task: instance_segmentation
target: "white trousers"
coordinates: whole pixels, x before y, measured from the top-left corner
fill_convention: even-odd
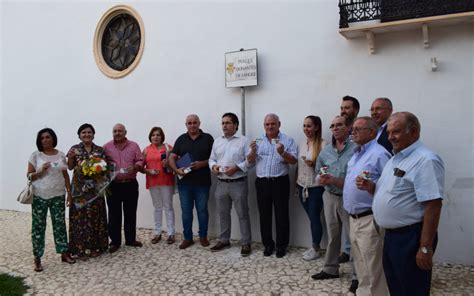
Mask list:
[[[372,295],[379,296],[389,295],[382,263],[383,247],[384,231],[374,222],[373,215],[369,215],[356,219],[350,217],[350,235],[353,259],[359,282],[359,286],[357,290],[357,295]]]
[[[174,186],[156,186],[149,189],[153,204],[154,208],[154,212],[155,234],[160,236],[162,229],[162,216],[163,210],[165,211],[167,223],[167,231],[168,235],[175,235],[175,215],[173,205],[173,200]]]

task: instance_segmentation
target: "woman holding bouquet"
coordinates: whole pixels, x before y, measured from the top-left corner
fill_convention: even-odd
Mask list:
[[[108,249],[108,238],[107,223],[105,201],[103,194],[110,181],[108,173],[104,167],[100,166],[101,161],[105,159],[105,154],[103,148],[94,144],[93,141],[95,133],[95,128],[90,124],[86,123],[80,126],[77,133],[81,142],[71,147],[68,153],[68,165],[69,169],[73,170],[72,189],[72,202],[70,207],[69,216],[70,221],[69,228],[69,234],[70,238],[69,247],[72,253],[85,261],[89,257],[97,257]],[[94,167],[101,167],[92,171],[91,161],[98,164]]]
[[[61,261],[72,264],[76,262],[71,257],[68,248],[66,227],[65,220],[65,191],[67,194],[69,203],[71,193],[70,188],[69,176],[67,172],[66,161],[64,153],[56,149],[57,141],[57,137],[54,131],[49,128],[44,128],[38,132],[36,140],[38,150],[29,157],[27,174],[33,185],[32,220],[32,229],[31,233],[34,258],[34,270],[38,272],[43,270],[41,262],[41,258],[44,253],[45,239],[45,234],[48,209],[51,215],[56,252],[61,254]]]
[[[175,216],[173,206],[173,197],[175,181],[175,176],[167,171],[167,160],[172,147],[165,143],[165,135],[163,131],[160,127],[153,127],[149,134],[149,141],[152,143],[144,149],[143,153],[145,161],[144,172],[146,175],[146,188],[149,189],[154,207],[154,212],[155,234],[151,241],[152,244],[156,244],[161,240],[162,222],[162,213],[164,208],[167,221],[167,232],[168,234],[167,243],[172,245],[175,241]]]

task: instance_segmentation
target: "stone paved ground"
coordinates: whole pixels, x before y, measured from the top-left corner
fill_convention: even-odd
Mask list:
[[[349,266],[345,263],[342,268],[342,278],[317,282],[311,279],[310,275],[320,270],[324,259],[308,262],[303,261],[300,256],[304,250],[300,248],[291,248],[288,255],[280,260],[274,256],[267,258],[262,256],[262,246],[255,244],[254,251],[250,257],[242,258],[236,243],[229,249],[213,254],[206,248],[195,245],[186,250],[178,250],[178,243],[170,246],[162,242],[154,246],[149,243],[150,229],[139,229],[138,238],[145,243],[143,248],[122,247],[118,252],[70,265],[60,262],[59,255],[55,254],[50,225],[48,227],[45,256],[43,258],[44,272],[34,273],[30,237],[31,214],[11,211],[0,211],[0,272],[8,272],[26,277],[26,281],[32,288],[29,292],[40,295],[202,295],[346,295],[350,281]],[[432,295],[474,295],[474,266],[438,264],[435,268]]]

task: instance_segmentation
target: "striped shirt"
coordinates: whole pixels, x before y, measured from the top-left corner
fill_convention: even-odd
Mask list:
[[[289,165],[277,151],[276,148],[276,144],[272,144],[271,140],[264,134],[261,138],[257,143],[256,173],[257,177],[261,178],[268,177],[277,177],[287,175],[289,171]],[[277,137],[279,143],[281,143],[284,147],[284,151],[293,156],[296,160],[297,154],[297,147],[294,139],[280,132]]]

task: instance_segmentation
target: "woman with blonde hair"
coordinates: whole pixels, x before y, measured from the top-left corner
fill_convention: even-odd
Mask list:
[[[324,187],[319,185],[316,180],[315,165],[318,155],[326,143],[322,137],[321,120],[318,116],[310,115],[304,119],[303,130],[306,138],[299,143],[298,148],[298,164],[296,185],[299,198],[310,220],[312,239],[312,247],[307,250],[303,255],[303,260],[313,260],[320,257],[319,250],[323,232],[323,229],[320,217],[323,206],[323,201],[322,196],[324,191]]]

